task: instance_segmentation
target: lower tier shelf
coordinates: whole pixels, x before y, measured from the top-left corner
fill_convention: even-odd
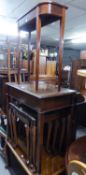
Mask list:
[[[65,169],[64,158],[60,156],[54,156],[47,154],[43,149],[42,164],[42,171],[41,175],[60,175]],[[26,159],[23,153],[18,147],[14,148],[13,147],[11,144],[10,142],[9,144],[8,140],[6,144],[9,149],[12,153],[13,155],[16,159],[25,172],[26,174],[24,175],[37,175],[39,174],[35,172],[33,168],[29,167],[30,166],[26,163]]]
[[[44,151],[43,151],[42,166],[42,175],[60,175],[65,169],[64,158],[58,155],[59,156],[53,156],[48,154]]]

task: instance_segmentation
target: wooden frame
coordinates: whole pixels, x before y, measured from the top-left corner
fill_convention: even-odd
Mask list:
[[[84,164],[84,163],[77,160],[73,160],[69,162],[68,169],[68,175],[72,175],[74,173],[81,175],[86,175],[86,164]]]

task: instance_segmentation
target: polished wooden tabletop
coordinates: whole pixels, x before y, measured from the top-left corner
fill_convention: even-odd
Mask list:
[[[57,84],[56,86],[52,84],[47,83],[42,81],[39,82],[39,89],[37,92],[35,89],[35,81],[31,81],[31,83],[19,83],[21,84],[15,83],[6,83],[7,85],[13,88],[25,93],[29,95],[31,95],[38,98],[44,98],[55,97],[64,96],[68,95],[73,94],[77,91],[66,88],[61,88],[60,92],[59,90],[58,92]]]

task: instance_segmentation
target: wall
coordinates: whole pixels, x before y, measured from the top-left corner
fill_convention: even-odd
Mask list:
[[[71,65],[72,60],[79,59],[80,57],[80,51],[78,50],[68,49],[64,49],[63,58],[63,65]]]

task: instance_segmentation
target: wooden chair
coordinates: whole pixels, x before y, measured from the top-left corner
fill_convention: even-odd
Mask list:
[[[83,137],[82,137],[76,140],[69,148],[68,152],[66,154],[66,166],[68,174],[68,175],[72,175],[74,171],[75,172],[77,173],[75,174],[82,175],[86,175],[86,136],[85,136]]]
[[[75,160],[74,160],[70,162],[68,166],[68,175],[74,175],[72,174],[79,175],[86,175],[86,164],[83,163],[79,161]]]

